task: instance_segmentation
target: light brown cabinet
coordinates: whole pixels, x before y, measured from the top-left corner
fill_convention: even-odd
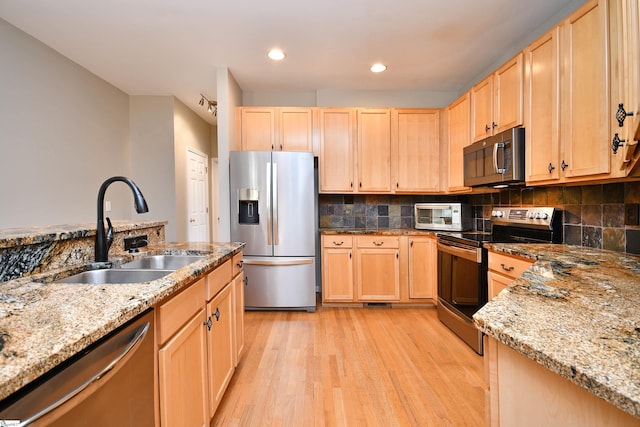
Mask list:
[[[354,192],[356,144],[355,146],[356,116],[355,109],[347,108],[321,108],[319,112],[320,133],[320,151],[319,166],[320,192],[329,193],[347,193]]]
[[[357,109],[357,166],[358,184],[357,191],[369,193],[391,193],[391,158],[390,109]]]
[[[489,251],[488,258],[488,297],[490,301],[501,291],[508,286],[513,280],[517,278],[526,270],[533,265],[533,261],[501,253]]]
[[[244,328],[244,295],[245,283],[243,269],[243,253],[241,252],[233,256],[232,261],[233,289],[234,313],[234,323],[233,327],[234,333],[234,366],[237,367],[244,350],[245,343]]]
[[[350,302],[354,301],[354,287],[353,256],[353,237],[341,235],[322,235],[322,298],[323,302]]]
[[[237,113],[237,136],[239,140],[238,146],[244,151],[256,150],[261,151],[313,151],[313,112],[311,108],[303,107],[239,107]]]
[[[409,270],[409,299],[431,299],[435,302],[437,299],[437,242],[435,237],[417,237],[411,236],[408,238],[409,250],[408,268]]]
[[[393,190],[398,193],[439,192],[440,188],[439,176],[440,166],[440,143],[439,139],[440,129],[440,111],[433,109],[391,109],[391,118],[392,180]]]
[[[395,236],[356,236],[355,265],[355,279],[358,301],[398,301],[400,297],[400,279],[399,238]]]
[[[243,300],[242,276],[241,267],[236,276],[241,286],[237,292],[232,279],[232,260],[228,260],[208,274],[158,306],[156,311],[157,321],[158,374],[160,421],[161,426],[188,425],[200,426],[209,424],[235,370],[237,363],[238,346],[244,342],[243,323],[244,310],[237,301]],[[242,253],[238,253],[233,259],[242,260]],[[234,300],[234,290],[238,296],[238,300]]]
[[[523,121],[523,54],[519,53],[492,74],[474,86],[471,90],[472,140],[477,141],[513,127],[522,125]]]
[[[464,186],[464,168],[463,153],[464,147],[468,146],[471,142],[470,129],[470,105],[471,93],[467,92],[457,100],[450,104],[447,110],[448,120],[448,130],[447,134],[448,138],[448,192],[470,192],[472,188]]]

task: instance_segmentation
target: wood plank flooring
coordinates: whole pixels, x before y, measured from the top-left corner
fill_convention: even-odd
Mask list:
[[[245,312],[246,343],[245,353],[211,425],[221,426],[480,426],[485,424],[483,360],[438,320],[434,308],[319,308],[316,313],[296,312]]]

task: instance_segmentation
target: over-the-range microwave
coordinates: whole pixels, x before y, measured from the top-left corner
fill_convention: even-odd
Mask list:
[[[416,203],[414,207],[415,229],[421,229],[439,231],[465,231],[472,229],[472,206],[461,203]]]

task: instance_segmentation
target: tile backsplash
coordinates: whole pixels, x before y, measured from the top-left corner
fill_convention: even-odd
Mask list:
[[[496,193],[452,196],[364,195],[320,195],[319,202],[320,226],[324,228],[363,228],[380,229],[413,227],[413,204],[421,202],[458,201],[468,203],[474,206],[475,228],[482,231],[490,231],[490,215],[493,206],[551,206],[563,210],[563,225],[564,243],[631,253],[640,254],[640,226],[625,225],[625,205],[640,204],[640,182],[619,183],[577,186],[529,187],[506,189]]]

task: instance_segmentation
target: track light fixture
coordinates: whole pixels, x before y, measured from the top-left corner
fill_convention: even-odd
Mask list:
[[[212,115],[217,116],[217,102],[215,101],[209,100],[202,94],[200,94],[201,96],[199,103],[200,106],[204,106],[206,102],[207,106],[207,111],[212,114]]]

